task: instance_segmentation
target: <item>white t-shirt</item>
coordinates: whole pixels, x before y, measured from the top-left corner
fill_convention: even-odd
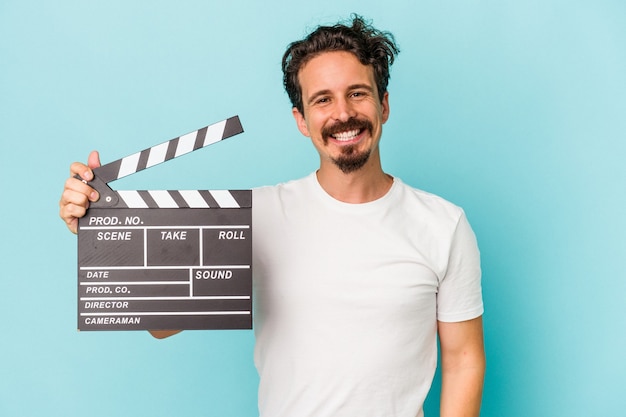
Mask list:
[[[314,173],[303,179],[272,187],[263,187],[253,191],[253,267],[255,299],[255,362],[260,376],[259,405],[261,417],[414,417],[423,415],[422,406],[432,382],[437,360],[436,335],[438,321],[461,321],[479,317],[483,311],[480,280],[480,262],[475,237],[461,209],[437,196],[411,188],[396,178],[389,192],[380,199],[364,204],[348,204],[333,199],[320,186]]]

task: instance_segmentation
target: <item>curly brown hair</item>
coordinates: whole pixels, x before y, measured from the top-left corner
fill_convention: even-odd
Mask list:
[[[392,33],[377,30],[360,16],[353,14],[350,24],[338,23],[333,26],[320,26],[305,38],[290,44],[282,58],[283,83],[292,104],[300,113],[304,114],[301,88],[298,78],[299,70],[313,58],[322,53],[332,51],[346,51],[354,54],[362,64],[372,66],[379,96],[382,101],[387,90],[390,74],[390,67],[399,51]]]

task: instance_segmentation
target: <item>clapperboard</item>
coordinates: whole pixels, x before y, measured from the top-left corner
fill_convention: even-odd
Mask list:
[[[78,330],[162,330],[185,329],[248,329],[252,327],[252,281],[251,190],[216,190],[114,191],[108,186],[110,182],[204,147],[243,132],[239,118],[235,116],[94,169],[94,180],[88,183],[100,193],[100,200],[91,204],[78,226]]]

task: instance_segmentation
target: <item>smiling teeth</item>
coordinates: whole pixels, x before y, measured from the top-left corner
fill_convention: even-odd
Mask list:
[[[353,139],[359,134],[359,130],[354,130],[345,132],[338,133],[333,135],[334,138],[340,141],[348,141]]]

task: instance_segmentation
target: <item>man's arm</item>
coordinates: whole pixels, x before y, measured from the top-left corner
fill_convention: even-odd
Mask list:
[[[438,322],[438,328],[441,352],[442,387],[441,394],[440,417],[479,417],[486,363],[483,338],[482,316],[468,321],[458,322]]]

